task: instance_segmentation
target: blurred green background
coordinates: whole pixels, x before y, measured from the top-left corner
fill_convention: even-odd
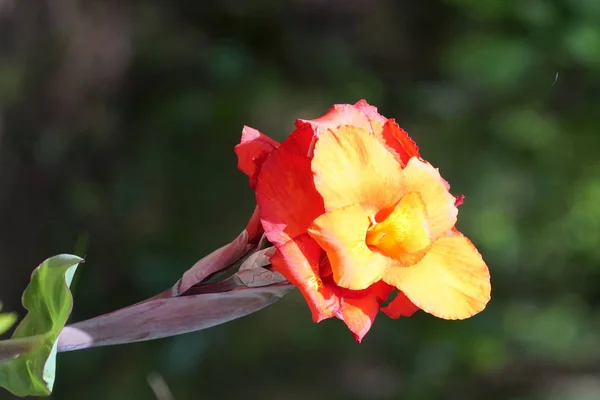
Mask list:
[[[245,176],[237,170],[233,149],[245,123],[281,141],[292,130],[294,119],[320,117],[333,103],[351,103],[364,98],[401,124],[419,144],[423,157],[439,167],[456,194],[466,194],[457,225],[478,245],[492,272],[493,299],[484,313],[464,322],[443,321],[419,312],[411,318],[391,320],[382,314],[359,346],[344,325],[335,319],[313,324],[307,307],[297,292],[265,310],[229,324],[193,334],[151,342],[60,354],[54,399],[155,399],[146,378],[156,372],[167,382],[175,399],[516,399],[583,400],[600,399],[600,17],[599,0],[238,0],[40,1],[0,0],[0,296],[7,310],[21,310],[19,297],[34,267],[50,255],[72,251],[87,257],[74,285],[75,308],[72,320],[81,320],[136,302],[166,289],[199,258],[235,237],[251,215],[254,199]]]

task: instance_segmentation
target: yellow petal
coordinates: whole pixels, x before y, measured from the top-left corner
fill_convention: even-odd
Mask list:
[[[400,163],[375,136],[360,128],[348,126],[341,127],[323,132],[316,143],[312,163],[312,169],[315,175],[315,183],[317,190],[323,198],[326,210],[331,211],[351,205],[358,204],[373,213],[391,207],[397,203],[401,196],[402,182],[402,171]]]
[[[405,195],[387,218],[371,227],[367,233],[367,244],[376,247],[385,255],[399,261],[405,266],[414,264],[422,259],[432,242],[430,236],[425,206],[419,193],[412,192]]]
[[[440,237],[449,231],[456,223],[458,211],[455,205],[455,197],[450,194],[445,184],[438,171],[428,163],[412,157],[403,171],[403,177],[404,189],[406,193],[415,192],[419,193],[426,208],[430,232],[433,238]]]
[[[430,250],[420,262],[410,267],[394,267],[387,270],[383,280],[387,283],[398,288],[416,305],[423,310],[438,317],[446,319],[464,319],[474,315],[483,310],[490,299],[491,286],[488,268],[480,255],[474,246],[468,239],[458,232],[440,238],[434,242]]]
[[[317,218],[309,228],[308,232],[326,252],[333,272],[333,278],[338,286],[354,290],[360,290],[365,289],[382,278],[385,270],[391,266],[397,265],[395,261],[369,248],[365,241],[366,235],[370,222],[367,211],[359,205],[353,205],[326,213]]]

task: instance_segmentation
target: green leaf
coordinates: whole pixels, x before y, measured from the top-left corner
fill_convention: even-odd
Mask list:
[[[0,386],[4,387],[17,396],[36,396],[49,395],[52,390],[55,378],[57,339],[71,312],[73,303],[72,296],[69,289],[76,269],[83,259],[73,255],[57,255],[46,260],[33,272],[30,283],[23,293],[23,305],[28,312],[16,329],[10,340],[0,341]]]
[[[15,313],[0,313],[0,335],[4,334],[5,332],[9,330],[16,321],[17,319],[17,314]],[[2,303],[0,303],[0,311],[2,308]]]

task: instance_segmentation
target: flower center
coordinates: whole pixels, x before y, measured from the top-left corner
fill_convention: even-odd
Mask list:
[[[419,193],[411,192],[402,197],[393,210],[380,223],[373,217],[366,236],[366,242],[369,247],[377,250],[385,256],[396,259],[406,266],[412,265],[421,260],[431,246],[432,242],[425,205]]]

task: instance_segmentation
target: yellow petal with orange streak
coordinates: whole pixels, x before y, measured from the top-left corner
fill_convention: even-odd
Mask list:
[[[316,188],[323,198],[325,207],[327,211],[339,209],[350,205],[359,204],[365,209],[373,213],[394,206],[402,195],[402,169],[400,163],[390,151],[374,136],[360,128],[349,126],[342,126],[321,133],[315,147],[312,163]]]
[[[415,192],[419,193],[425,206],[427,212],[429,227],[432,237],[436,238],[445,234],[456,224],[458,211],[455,205],[455,197],[450,194],[444,181],[437,170],[428,163],[413,156],[409,161],[403,171],[403,177],[404,189],[406,193]]]
[[[412,192],[404,195],[393,211],[382,221],[373,226],[368,230],[366,240],[368,245],[377,247],[383,254],[399,261],[405,266],[411,265],[421,260],[432,243],[425,206],[419,193]]]
[[[333,272],[333,278],[337,285],[344,288],[355,290],[362,290],[381,279],[386,269],[394,265],[398,265],[396,261],[370,249],[365,242],[366,234],[370,223],[369,213],[359,205],[356,204],[323,214],[314,220],[308,232],[326,252]]]
[[[447,236],[442,237],[435,241],[429,251],[419,263],[409,267],[394,267],[387,270],[383,279],[387,283],[398,288],[417,306],[428,313],[443,319],[464,319],[472,316],[483,310],[490,299],[491,288],[488,268],[477,250],[469,240],[457,231]]]

